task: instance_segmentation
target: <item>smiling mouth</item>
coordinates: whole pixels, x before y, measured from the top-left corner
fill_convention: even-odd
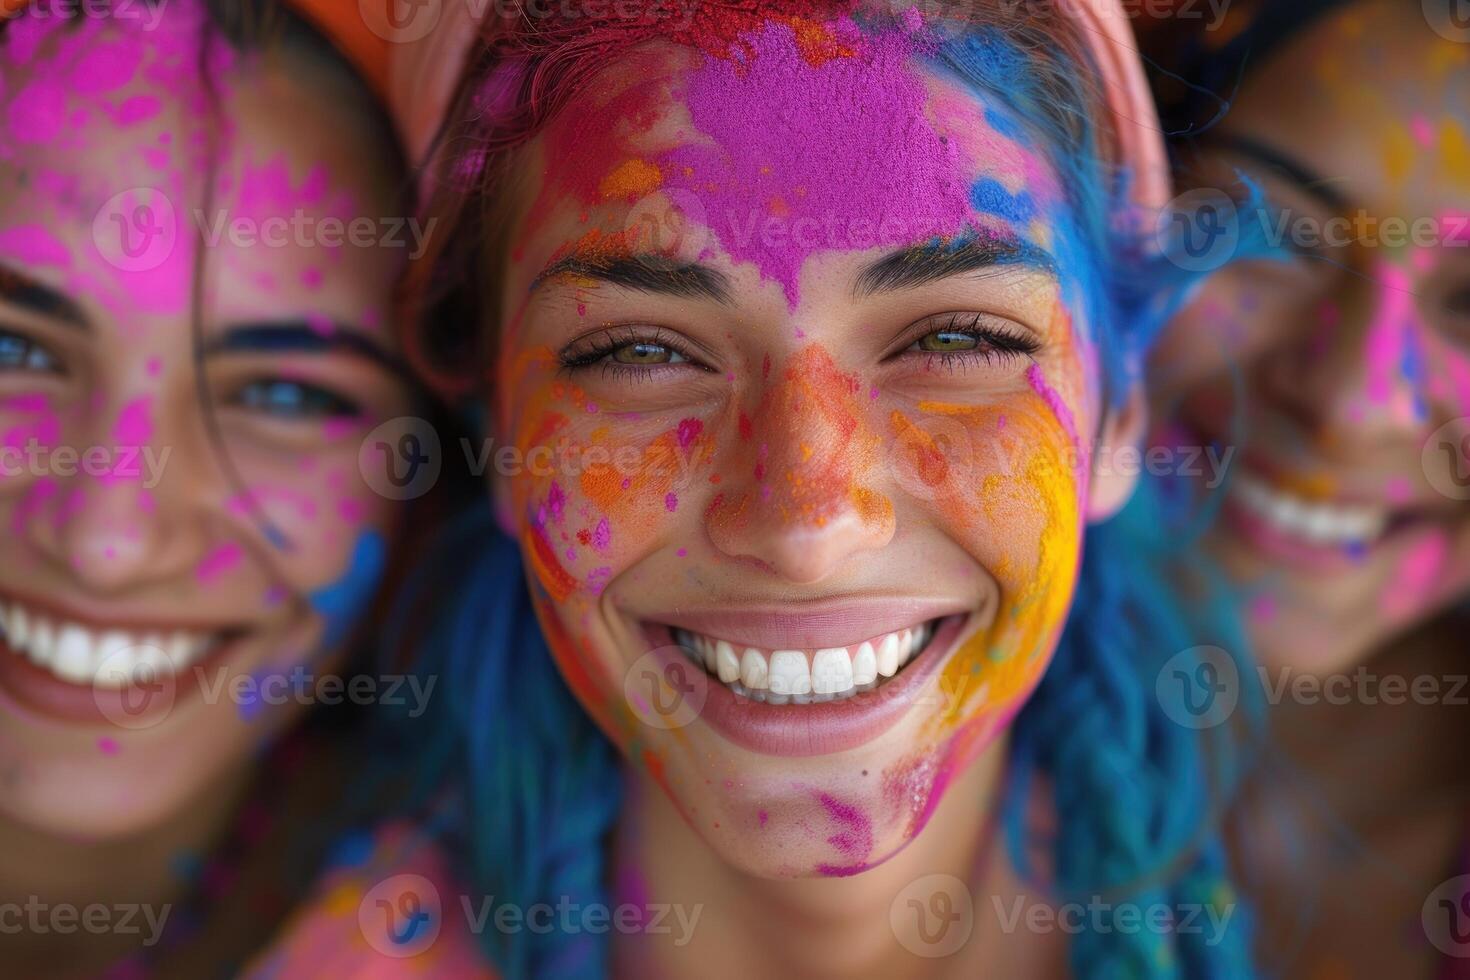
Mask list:
[[[740,697],[774,705],[815,704],[843,700],[875,690],[897,675],[928,648],[945,617],[878,635],[856,644],[812,649],[768,649],[670,626],[673,640],[689,659]]]
[[[82,623],[14,600],[0,601],[0,636],[13,652],[66,684],[120,690],[138,682],[177,675],[210,656],[225,643],[244,634],[242,630],[133,629],[103,628]]]

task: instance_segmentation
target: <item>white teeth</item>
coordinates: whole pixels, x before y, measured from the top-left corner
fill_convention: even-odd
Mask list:
[[[217,639],[217,634],[179,631],[168,635],[150,634],[143,636],[116,629],[99,632],[75,622],[53,623],[16,604],[0,612],[0,623],[7,645],[64,681],[75,684],[92,684],[99,687],[120,688],[144,676],[151,677],[179,672],[206,654]]]
[[[1232,486],[1233,495],[1245,508],[1283,532],[1317,545],[1343,545],[1374,540],[1382,534],[1387,525],[1388,516],[1381,508],[1336,504],[1307,500],[1285,491],[1253,475],[1238,474]]]
[[[891,677],[925,648],[934,634],[931,623],[894,632],[850,647],[830,647],[809,651],[786,649],[770,653],[754,647],[743,647],[679,628],[673,630],[674,640],[707,672],[742,695],[776,703],[822,701],[845,698],[873,688],[881,678]]]
[[[722,682],[727,684],[737,681],[740,675],[740,663],[732,647],[728,642],[720,641],[715,645],[715,663],[718,677]]]
[[[852,682],[854,686],[863,686],[875,682],[877,675],[877,661],[875,652],[870,642],[864,642],[859,647],[857,653],[852,656]]]
[[[853,666],[849,653],[845,647],[819,649],[816,653],[811,668],[811,690],[813,694],[835,694],[847,691],[853,686]]]
[[[877,650],[877,669],[882,676],[891,677],[897,672],[899,666],[898,649],[899,639],[897,634],[890,633],[883,638]]]
[[[811,681],[806,655],[801,651],[793,650],[780,650],[773,653],[770,661],[768,681],[768,687],[772,694],[786,696],[799,696],[812,694]]]
[[[743,686],[750,690],[764,690],[768,688],[768,668],[765,656],[755,648],[746,648],[743,654],[741,664],[740,681]]]
[[[76,625],[66,625],[59,630],[54,657],[51,667],[52,671],[60,677],[73,683],[86,683],[93,675],[93,643],[90,631]]]

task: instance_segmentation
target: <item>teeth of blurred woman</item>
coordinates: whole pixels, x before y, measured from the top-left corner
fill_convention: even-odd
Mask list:
[[[1232,495],[1245,509],[1283,533],[1317,546],[1336,546],[1370,542],[1381,536],[1388,523],[1388,515],[1382,508],[1331,503],[1306,499],[1284,490],[1253,474],[1238,473],[1232,486]]]
[[[933,623],[887,633],[848,647],[833,647],[810,650],[787,649],[770,651],[677,628],[672,631],[675,642],[710,674],[740,694],[771,703],[810,703],[850,697],[894,675],[926,648],[934,633]]]
[[[143,679],[180,672],[203,657],[219,641],[219,634],[191,631],[141,634],[119,629],[100,631],[79,623],[54,618],[16,603],[0,606],[0,630],[11,649],[68,683],[118,689]]]

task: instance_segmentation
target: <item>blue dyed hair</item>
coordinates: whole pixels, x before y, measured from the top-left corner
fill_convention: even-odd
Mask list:
[[[1200,597],[1187,606],[1168,579],[1169,543],[1153,532],[1148,488],[1121,516],[1087,531],[1073,612],[1048,671],[1015,722],[1004,816],[1014,863],[1039,878],[1028,862],[1026,811],[1042,781],[1050,787],[1057,823],[1048,884],[1062,899],[1219,907],[1238,903],[1230,886],[1218,829],[1218,797],[1234,769],[1229,742],[1171,721],[1154,689],[1163,662],[1202,643],[1241,650],[1230,606]],[[533,615],[519,552],[480,505],[454,526],[420,582],[431,604],[416,604],[403,623],[429,623],[420,670],[445,676],[442,728],[408,742],[426,792],[448,776],[462,808],[457,842],[471,882],[506,903],[605,902],[605,844],[619,813],[621,773],[617,755],[563,685]],[[1128,176],[1105,162],[1091,107],[1100,105],[1090,66],[1058,42],[1054,25],[1005,23],[997,10],[996,23],[950,37],[931,53],[934,66],[982,95],[1046,150],[1071,200],[1058,247],[1097,345],[1112,405],[1125,396],[1157,331],[1193,285],[1194,275],[1151,255],[1138,232],[1115,220],[1127,210]],[[1250,977],[1248,917],[1237,911],[1220,943],[1185,931],[1163,935],[1089,925],[1071,944],[1072,967],[1084,978]],[[486,932],[486,949],[505,977],[603,977],[608,971],[606,941],[588,934]],[[489,322],[490,299],[465,300],[458,286],[481,279],[494,247],[469,242],[487,222],[484,199],[450,236],[466,249],[457,258],[438,256],[427,284],[426,331]],[[463,133],[449,130],[452,176],[477,171],[483,198],[498,154],[510,142],[467,93],[462,109]],[[556,86],[534,65],[523,65],[522,102]],[[549,73],[567,69],[556,47],[539,50]],[[449,339],[447,357],[464,359],[475,345]],[[498,65],[487,52],[472,75],[483,78]],[[522,115],[506,128],[524,135],[536,129]]]

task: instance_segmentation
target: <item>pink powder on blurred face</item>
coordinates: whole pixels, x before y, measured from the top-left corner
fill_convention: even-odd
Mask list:
[[[220,545],[204,556],[196,570],[196,576],[199,582],[207,584],[213,581],[237,565],[244,554],[239,544],[231,542]]]
[[[831,876],[846,876],[858,873],[867,867],[866,861],[873,848],[873,837],[871,819],[857,806],[840,801],[826,793],[820,793],[819,800],[829,818],[839,829],[826,839],[845,859],[845,864],[821,864],[818,869],[823,874]]]
[[[710,58],[687,78],[686,100],[695,126],[713,145],[701,141],[672,150],[661,169],[671,182],[699,198],[726,251],[738,262],[754,262],[764,277],[781,283],[792,308],[798,303],[798,273],[809,255],[823,250],[851,250],[862,227],[865,247],[905,245],[962,231],[969,213],[968,191],[953,142],[942,142],[925,119],[927,88],[912,64],[912,41],[897,32],[865,37],[850,23],[834,27],[856,56],[831,58],[813,66],[802,54],[791,26],[771,23],[748,38],[752,61]],[[763,232],[770,218],[777,219],[785,233],[776,237]]]
[[[1436,584],[1442,574],[1449,555],[1449,538],[1442,532],[1434,532],[1416,543],[1403,558],[1384,597],[1384,608],[1389,615],[1404,616],[1411,614],[1422,605],[1426,597],[1434,594]]]
[[[72,256],[68,248],[44,227],[38,224],[27,224],[0,231],[0,252],[32,266],[49,266],[68,269],[72,263]]]

